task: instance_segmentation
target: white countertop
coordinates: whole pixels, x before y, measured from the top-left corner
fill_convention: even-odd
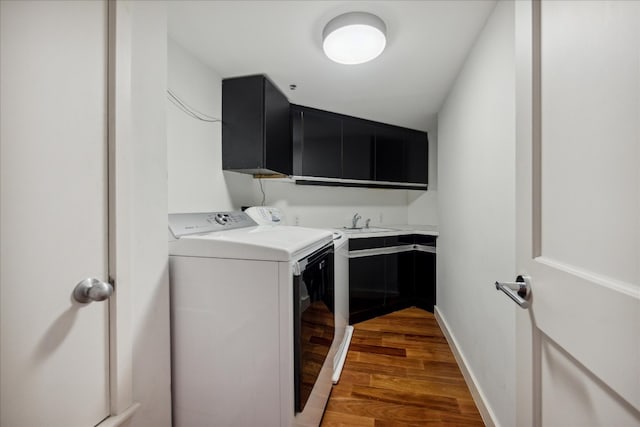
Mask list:
[[[352,231],[348,229],[340,228],[339,230],[343,231],[350,239],[355,238],[360,238],[383,237],[402,235],[413,234],[436,236],[440,235],[436,226],[428,225],[395,224],[394,224],[390,225],[383,225],[372,227],[370,231],[364,228],[358,230]],[[379,229],[385,229],[384,231]]]

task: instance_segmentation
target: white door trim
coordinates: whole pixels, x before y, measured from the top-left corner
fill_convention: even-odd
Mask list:
[[[540,108],[539,97],[535,98],[534,83],[539,90],[539,62],[536,64],[538,72],[534,75],[534,48],[539,53],[539,42],[534,46],[534,1],[530,0],[515,1],[515,44],[516,80],[516,180],[535,191],[540,191],[539,183],[533,183],[533,159],[535,155],[533,148],[533,141],[540,138],[534,126],[534,114],[539,114]],[[533,389],[538,390],[540,385],[535,379],[539,378],[540,356],[534,357],[534,349],[538,348],[539,330],[535,328],[531,310],[516,310],[516,348],[524,350],[515,353],[522,360],[517,360],[516,385],[516,425],[524,427],[541,425],[540,412],[540,402],[534,401],[540,394]],[[525,243],[517,246],[516,260],[531,259],[534,253],[539,254],[539,244],[535,246],[531,236],[540,234],[535,232],[522,234],[521,230],[540,226],[540,216],[532,214],[533,201],[529,192],[516,192],[516,240]],[[539,31],[539,13],[538,13],[537,27]],[[536,161],[539,165],[539,153]],[[521,253],[525,247],[527,253]]]
[[[106,420],[108,426],[113,421],[116,425],[132,416],[140,405],[133,402],[133,302],[131,261],[132,257],[130,240],[132,224],[130,199],[132,178],[131,169],[132,115],[131,82],[132,20],[130,3],[124,1],[109,1],[108,94],[108,116],[109,224],[109,270],[110,278],[115,284],[115,291],[110,301],[110,389],[111,417]]]

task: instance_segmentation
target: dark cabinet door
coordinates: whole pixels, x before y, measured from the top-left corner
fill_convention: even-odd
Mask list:
[[[405,142],[403,132],[398,131],[398,129],[390,126],[376,126],[376,133],[375,156],[375,178],[377,181],[398,182],[406,182],[405,153]]]
[[[263,80],[262,75],[242,78],[226,79],[222,81],[222,164],[224,170],[258,170],[264,168],[263,146],[264,142],[263,135],[264,107],[262,96],[263,90]]]
[[[371,124],[362,120],[347,118],[342,119],[343,129],[343,143],[342,147],[343,167],[343,172],[342,177],[346,179],[374,180],[375,161],[375,127]]]
[[[340,118],[329,113],[303,107],[295,106],[292,118],[294,145],[297,157],[295,161],[296,169],[296,175],[319,177],[340,178],[342,174],[342,122]]]
[[[415,305],[428,311],[433,313],[436,300],[436,253],[415,252],[415,262],[414,297]]]
[[[349,262],[349,324],[357,323],[377,316],[383,313],[383,309],[385,302],[386,287],[385,278],[385,255],[370,256],[357,258],[351,258]]]
[[[390,312],[410,307],[412,303],[414,284],[414,256],[413,252],[403,252],[399,253],[385,255],[385,281],[386,285],[385,300],[385,311]]]
[[[428,141],[426,132],[390,126],[379,126],[376,130],[376,180],[420,184],[428,184]]]
[[[406,182],[413,183],[428,184],[428,138],[426,133],[413,130],[405,130],[405,154],[406,176]]]
[[[408,251],[389,254],[386,255],[385,262],[386,300],[385,301],[386,311],[390,312],[411,306],[412,302],[414,273],[413,268],[413,251]],[[405,247],[413,244],[413,235],[400,235],[385,237],[385,247]]]
[[[303,136],[304,138],[303,129],[303,115],[302,108],[295,105],[290,105],[290,118],[292,142],[292,157],[293,155],[292,163],[293,175],[301,176],[302,174]]]
[[[223,169],[255,174],[259,173],[270,174],[292,174],[292,153],[289,116],[289,101],[265,75],[251,76],[227,79],[222,81],[222,161]]]
[[[375,317],[382,314],[385,302],[386,289],[385,266],[385,254],[358,257],[354,256],[349,258],[349,322],[353,324]],[[351,255],[357,255],[358,251],[381,248],[385,245],[385,237],[374,237],[372,238],[351,238],[348,243]]]
[[[436,236],[415,235],[415,244],[422,250],[415,251],[414,266],[414,297],[415,305],[433,313],[436,302]]]
[[[292,172],[292,156],[289,114],[289,101],[270,80],[264,78],[264,152],[266,168],[267,169],[290,175]]]

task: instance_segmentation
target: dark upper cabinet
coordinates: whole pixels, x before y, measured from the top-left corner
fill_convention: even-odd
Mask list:
[[[249,76],[222,80],[222,169],[254,174],[292,174],[292,141],[288,100],[272,82],[264,75]]]
[[[398,182],[406,182],[405,147],[405,134],[404,129],[387,126],[376,126],[375,165],[375,178],[377,181]]]
[[[428,137],[426,133],[413,130],[405,130],[405,156],[406,174],[405,178],[408,183],[428,184]]]
[[[426,133],[418,131],[297,105],[291,105],[291,119],[293,146],[293,174],[302,177],[297,183],[311,184],[398,188],[411,188],[426,189],[428,170],[428,141]],[[329,178],[334,181],[304,180],[304,177]]]
[[[302,109],[294,105],[290,105],[290,118],[292,142],[292,148],[293,152],[292,159],[292,169],[293,175],[302,175],[303,145],[303,114]]]
[[[375,180],[375,127],[371,124],[365,121],[353,118],[346,118],[342,119],[343,139],[342,151],[343,171],[342,178],[348,179],[371,180]]]
[[[293,168],[295,175],[318,177],[340,178],[342,174],[342,120],[338,116],[322,111],[299,106],[291,106],[292,122],[293,149],[295,154]]]
[[[381,126],[376,129],[376,180],[417,184],[428,184],[428,138],[425,132],[403,128],[387,126]]]

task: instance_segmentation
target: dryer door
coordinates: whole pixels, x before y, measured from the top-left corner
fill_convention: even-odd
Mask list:
[[[333,342],[335,326],[334,303],[334,253],[333,242],[308,257],[298,261],[299,268],[293,278],[294,292],[294,374],[295,408],[296,413],[302,412],[323,366]]]

